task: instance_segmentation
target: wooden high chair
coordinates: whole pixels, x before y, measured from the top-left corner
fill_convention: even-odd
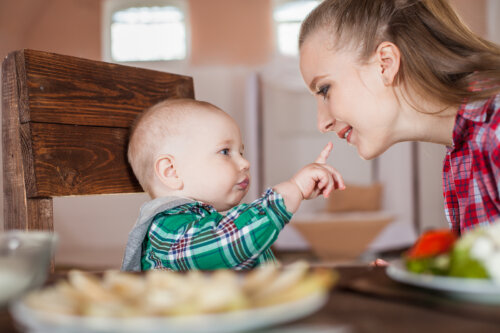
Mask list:
[[[10,53],[3,62],[2,71],[2,136],[4,204],[4,229],[43,230],[53,230],[53,197],[60,196],[143,192],[128,164],[126,154],[129,128],[138,114],[160,100],[172,98],[194,98],[193,81],[190,77],[50,53],[26,49]]]

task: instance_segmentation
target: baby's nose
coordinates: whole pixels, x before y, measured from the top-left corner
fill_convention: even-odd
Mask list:
[[[250,166],[250,163],[246,158],[242,157],[240,163],[240,168],[243,170],[248,170]]]

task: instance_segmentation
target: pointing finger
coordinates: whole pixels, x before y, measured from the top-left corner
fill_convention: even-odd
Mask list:
[[[326,163],[326,161],[329,155],[333,148],[333,146],[332,142],[328,142],[328,143],[323,149],[318,157],[315,161],[315,163],[319,163],[322,164]]]
[[[334,180],[337,185],[336,188],[343,189],[346,187],[342,176],[336,169],[331,166],[327,164],[323,164],[322,167],[323,167],[329,171]]]

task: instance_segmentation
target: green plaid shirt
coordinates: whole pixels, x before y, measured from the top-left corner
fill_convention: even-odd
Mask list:
[[[287,211],[281,195],[271,189],[267,189],[262,197],[249,204],[242,204],[233,208],[223,215],[216,211],[212,206],[199,202],[188,203],[160,213],[155,216],[143,244],[141,265],[143,270],[155,269],[160,268],[181,271],[193,269],[208,270],[227,268],[238,270],[252,268],[264,262],[277,262],[270,248],[277,238],[279,233],[292,217],[292,213]]]

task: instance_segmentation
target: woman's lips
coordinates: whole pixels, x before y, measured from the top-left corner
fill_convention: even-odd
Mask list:
[[[351,138],[353,131],[352,126],[351,128],[347,134],[346,139],[349,144],[351,143]]]
[[[352,133],[352,129],[354,129],[350,126],[347,126],[342,129],[342,130],[337,133],[338,137],[342,139],[346,139],[349,143],[350,142],[350,138]]]

